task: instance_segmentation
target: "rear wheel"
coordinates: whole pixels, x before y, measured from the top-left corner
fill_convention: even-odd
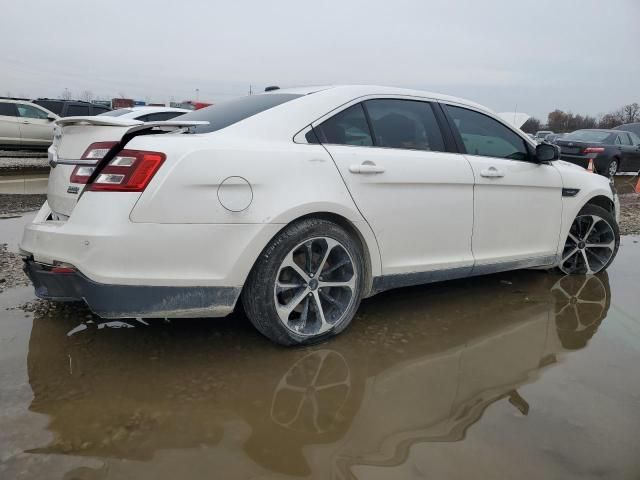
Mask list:
[[[609,163],[608,165],[605,173],[608,178],[613,178],[616,174],[619,168],[619,161],[617,158],[613,158]]]
[[[563,249],[561,262],[559,268],[564,274],[594,274],[604,270],[610,265],[618,251],[620,241],[618,225],[611,213],[601,207],[594,205],[586,205],[576,217],[571,227]]]
[[[259,258],[247,280],[242,297],[243,306],[253,325],[263,334],[275,342],[284,345],[315,343],[338,333],[345,329],[351,321],[360,303],[363,281],[363,257],[359,243],[339,225],[323,219],[307,219],[288,226],[276,236]]]

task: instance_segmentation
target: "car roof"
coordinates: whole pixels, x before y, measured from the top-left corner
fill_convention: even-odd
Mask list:
[[[360,96],[373,95],[391,95],[412,96],[472,106],[479,109],[494,113],[492,110],[480,104],[462,98],[428,91],[396,87],[373,85],[326,85],[322,86],[315,86],[286,88],[265,92],[264,95],[283,93],[306,95],[324,91],[330,91],[342,94],[356,98]]]

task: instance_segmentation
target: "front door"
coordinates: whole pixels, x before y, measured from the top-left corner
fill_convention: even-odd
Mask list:
[[[446,104],[446,109],[466,151],[466,157],[472,165],[475,181],[474,221],[472,247],[476,263],[474,273],[480,273],[551,264],[555,263],[561,226],[562,200],[562,181],[560,173],[553,165],[531,161],[524,139],[509,127],[488,115],[469,109]]]
[[[17,111],[13,102],[4,102],[0,101],[0,144],[7,145],[20,145],[20,138],[19,119],[17,116]]]
[[[358,208],[374,232],[380,249],[383,273],[391,282],[388,286],[397,286],[468,275],[472,267],[471,237],[473,221],[473,174],[469,163],[461,154],[449,153],[432,105],[428,102],[387,98],[370,100],[349,107],[314,128],[335,162]]]

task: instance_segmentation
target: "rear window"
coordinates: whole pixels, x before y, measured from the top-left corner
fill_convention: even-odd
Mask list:
[[[614,134],[608,132],[589,130],[579,130],[568,134],[563,137],[563,140],[572,141],[576,141],[592,143],[605,143],[609,140],[612,140],[608,143],[612,143],[614,139]]]
[[[60,116],[62,113],[64,103],[62,101],[48,100],[36,100],[32,103],[35,103]]]
[[[118,109],[99,114],[98,116],[105,116],[116,117],[132,112],[133,110],[125,108],[121,108],[123,109]]]
[[[188,113],[180,117],[180,121],[209,121],[208,125],[195,126],[190,129],[191,133],[207,133],[217,131],[264,111],[302,96],[299,94],[289,94],[281,93],[279,94],[266,94],[242,97],[224,102],[208,107]]]

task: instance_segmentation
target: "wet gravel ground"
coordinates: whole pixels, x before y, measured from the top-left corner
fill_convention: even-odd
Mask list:
[[[46,173],[49,169],[47,154],[45,151],[0,151],[0,176],[8,176],[41,173]]]
[[[620,221],[620,231],[622,235],[636,235],[640,234],[640,194],[626,194],[619,197],[621,210]]]

